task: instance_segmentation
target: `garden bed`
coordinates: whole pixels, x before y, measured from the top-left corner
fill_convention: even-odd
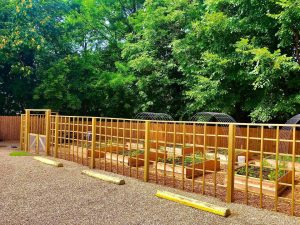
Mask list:
[[[220,149],[218,149],[216,155],[217,153],[217,159],[218,157],[221,161],[221,164],[227,164],[228,158],[228,150]],[[236,158],[236,162],[238,162],[238,157],[241,156],[245,156],[246,158],[246,152],[244,152],[236,151],[235,154]],[[213,150],[208,150],[206,154],[208,156],[212,158],[216,157],[215,156],[215,151]],[[249,159],[247,160],[249,161],[253,160],[255,158],[253,153],[249,152],[248,155]]]
[[[101,147],[100,149],[96,149],[94,155],[95,158],[103,158],[105,157],[107,153],[117,153],[122,152],[124,148],[120,146],[108,146],[106,147]],[[90,158],[91,151],[89,148],[89,156]],[[100,153],[100,157],[99,155]]]
[[[67,146],[63,147],[59,147],[59,151],[62,153],[70,154],[76,157],[82,157],[84,158],[91,157],[91,146],[87,147],[85,147],[74,145],[70,145],[69,147]],[[98,148],[97,147],[97,145],[94,153],[94,157],[97,158],[102,158],[105,156],[105,152],[119,152],[123,150],[123,148],[119,146],[109,146]]]
[[[144,150],[135,150],[131,151],[125,150],[127,151],[119,151],[117,155],[117,153],[113,153],[107,152],[106,155],[106,159],[113,160],[111,161],[116,161],[119,163],[126,164],[126,165],[135,167],[138,166],[143,166],[144,164]],[[164,154],[160,152],[157,153],[155,152],[150,151],[149,158],[150,163],[157,160],[155,159],[158,158],[163,158],[164,156]]]
[[[193,154],[193,152],[203,152],[203,150],[202,149],[198,147],[194,147],[189,145],[185,146],[170,146],[166,146],[166,150],[168,157],[178,156],[187,155]],[[161,146],[161,150],[164,150],[164,148],[165,147]],[[175,155],[174,153],[175,151]]]
[[[293,166],[292,157],[287,157],[283,156],[283,157],[280,156],[278,161],[278,165],[285,168],[286,169],[292,170],[293,168]],[[276,163],[275,156],[274,157],[270,157],[265,159],[264,160],[273,167],[276,167]],[[296,173],[300,173],[300,157],[296,157],[295,160],[295,167]],[[255,161],[256,165],[259,165],[260,163],[259,161]]]
[[[117,153],[113,153],[107,152],[105,156],[106,158],[106,159],[114,161],[118,163],[124,164],[132,166],[143,166],[144,164],[144,151],[142,150],[136,150],[129,152],[131,151],[125,150],[127,151],[121,151]]]
[[[137,143],[133,142],[129,143],[131,142],[126,142],[126,145],[125,145],[127,149],[137,150],[138,149],[143,149],[144,147],[144,142],[141,142]]]
[[[172,157],[174,155],[174,151],[176,156],[188,155],[193,153],[193,151],[198,152],[203,152],[203,150],[201,148],[197,147],[193,148],[193,146],[189,144],[185,145],[184,147],[179,145],[174,145],[176,146],[170,145],[165,146],[160,143],[151,142],[150,144],[150,148],[154,153],[157,149],[159,153],[160,152],[166,152],[168,156]],[[129,149],[135,150],[140,149],[144,149],[145,145],[144,146],[144,142],[134,143],[136,142],[129,143],[131,142],[127,142],[126,144],[126,148]]]
[[[162,172],[166,171],[167,172],[174,172],[176,176],[182,176],[182,174],[186,177],[184,178],[190,179],[198,177],[203,175],[203,168],[205,168],[205,170],[214,171],[216,166],[216,171],[220,171],[220,162],[218,161],[212,160],[210,159],[203,161],[202,154],[197,154],[198,155],[195,155],[194,163],[194,167],[193,164],[193,156],[191,155],[187,156],[184,158],[180,157],[176,157],[174,158],[170,157],[165,159],[164,158],[160,158],[157,163],[156,161],[154,164],[154,168],[156,168]]]
[[[276,173],[275,169],[271,168],[263,168],[262,173],[262,194],[270,196],[276,196]],[[248,190],[255,193],[260,194],[260,167],[253,165],[248,165]],[[288,186],[281,184],[283,183],[292,184],[292,171],[287,171],[278,169],[278,187],[277,194],[280,195]],[[236,173],[234,177],[234,184],[236,189],[245,190],[246,188],[246,166],[243,166],[236,169]],[[227,177],[225,177],[225,184],[227,184]]]

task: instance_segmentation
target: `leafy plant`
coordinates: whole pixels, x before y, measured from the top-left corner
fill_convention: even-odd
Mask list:
[[[131,151],[124,151],[122,154],[125,156],[129,156],[134,157],[139,155],[143,155],[144,154],[144,150],[135,150]]]
[[[272,165],[265,159],[263,159],[262,162],[262,167],[269,167]]]
[[[274,168],[270,168],[271,165],[265,160],[263,160],[263,162],[261,166],[262,167],[262,171],[263,179],[274,181],[279,178],[283,176],[286,172],[283,168],[284,167],[279,167],[278,170],[278,176],[276,176],[276,169]],[[261,168],[257,166],[251,165],[249,165],[248,168],[248,176],[250,177],[259,178],[260,176]],[[237,169],[236,172],[238,175],[242,175],[247,176],[246,169],[247,171],[246,166],[244,166]]]
[[[276,178],[276,170],[271,170],[269,174],[268,175],[269,180],[273,181],[277,180],[275,179],[278,178],[284,175],[285,173],[285,171],[281,169],[278,170],[278,175]]]
[[[174,157],[176,158],[170,157],[165,158],[167,159],[162,158],[158,158],[158,162],[161,162],[171,164],[182,165],[182,160],[184,166],[190,166],[194,164],[202,163],[203,161],[203,154],[201,153],[196,153],[193,155],[194,154],[186,156],[185,156],[183,160],[183,157]]]
[[[176,1],[172,0],[121,0],[74,0],[64,1],[0,0],[0,114],[14,114],[26,108],[50,108],[63,114],[120,117],[133,117],[138,112],[143,111],[164,112],[172,114],[177,119],[187,119],[196,112],[207,110],[229,113],[240,121],[266,121],[276,120],[281,123],[300,110],[299,84],[300,80],[300,25],[294,21],[299,21],[299,1],[291,0],[282,0],[266,1],[262,5],[261,0]]]
[[[282,163],[291,162],[293,161],[293,157],[291,156],[285,156],[287,155],[282,156],[280,155],[278,159],[279,162]],[[295,162],[300,163],[300,157],[295,157]],[[275,159],[275,156],[271,157],[274,159]]]

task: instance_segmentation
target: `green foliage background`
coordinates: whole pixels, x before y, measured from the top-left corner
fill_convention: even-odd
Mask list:
[[[188,119],[195,113],[201,111],[214,111],[229,113],[238,121],[283,122],[300,111],[300,32],[300,0],[112,0],[0,0],[0,114],[14,114],[20,112],[25,108],[50,108],[64,114],[124,117],[133,117],[137,112],[148,111],[170,113],[175,119]]]

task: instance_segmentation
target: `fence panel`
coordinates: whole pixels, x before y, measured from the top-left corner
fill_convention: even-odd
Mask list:
[[[20,135],[21,117],[19,116],[0,116],[0,141],[13,141],[20,140]]]
[[[263,208],[271,209],[300,216],[300,154],[299,125],[234,124],[166,121],[152,121],[110,118],[67,116],[52,115],[50,121],[50,155],[82,164],[88,166],[128,176],[147,181],[208,195],[215,196],[225,201],[243,203]],[[291,129],[286,129],[289,125]]]

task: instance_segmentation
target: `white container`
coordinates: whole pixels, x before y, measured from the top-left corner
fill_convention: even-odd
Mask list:
[[[244,156],[238,156],[238,164],[239,166],[245,164],[246,160],[246,157]]]

